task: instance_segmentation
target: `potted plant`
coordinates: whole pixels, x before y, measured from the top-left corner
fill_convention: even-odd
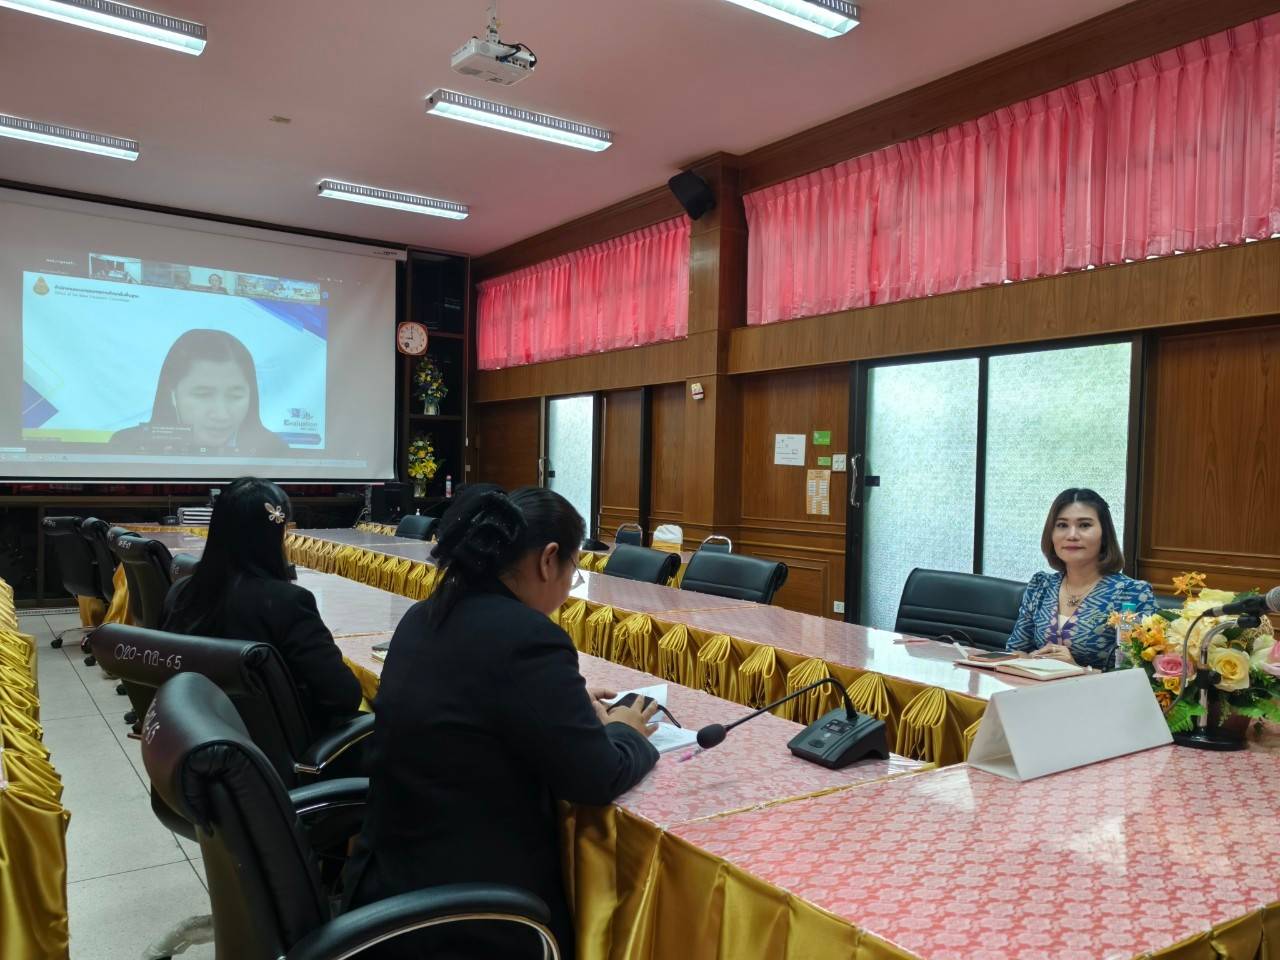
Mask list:
[[[430,435],[416,438],[410,444],[408,454],[408,472],[414,486],[414,497],[421,498],[426,496],[427,485],[435,476],[443,461],[437,458]]]
[[[417,363],[414,373],[414,394],[423,404],[423,413],[431,416],[440,415],[440,405],[448,392],[441,367],[429,357],[423,357]]]

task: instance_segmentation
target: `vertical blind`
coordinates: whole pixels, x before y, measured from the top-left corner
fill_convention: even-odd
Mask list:
[[[956,126],[891,146],[745,196],[749,232],[747,323],[755,325],[1228,244],[1280,233],[1280,142],[1277,138],[1277,112],[1280,107],[1280,15],[1273,15],[1075,83]]]
[[[690,219],[682,216],[480,283],[477,316],[477,365],[481,369],[489,370],[686,337],[688,326]]]

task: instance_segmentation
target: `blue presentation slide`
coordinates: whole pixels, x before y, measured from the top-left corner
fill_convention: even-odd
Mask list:
[[[260,453],[325,449],[328,308],[318,287],[267,277],[182,267],[181,282],[199,289],[159,285],[139,261],[98,257],[88,278],[25,271],[22,302],[23,434],[24,439],[151,448],[171,444],[199,451],[242,450]]]

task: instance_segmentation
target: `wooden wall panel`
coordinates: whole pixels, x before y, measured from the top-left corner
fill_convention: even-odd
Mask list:
[[[599,530],[611,535],[623,522],[637,522],[639,514],[642,390],[606,392],[602,398],[602,426],[599,492],[600,514]]]
[[[683,383],[655,386],[652,391],[652,444],[650,486],[651,492],[650,523],[651,531],[663,523],[682,524],[684,517],[683,507],[686,461],[685,436],[685,403],[686,389]],[[695,463],[688,468],[697,469]]]
[[[844,542],[847,473],[832,473],[829,516],[810,515],[806,511],[806,481],[808,468],[819,469],[816,459],[848,451],[849,367],[840,365],[801,371],[786,371],[740,378],[742,438],[741,507],[735,550],[788,563],[790,579],[775,601],[781,606],[823,616],[833,616],[833,602],[843,599],[845,561]],[[806,434],[806,467],[774,465],[774,440],[777,433]],[[817,447],[811,443],[814,430],[831,432],[831,446]]]
[[[1280,314],[1280,239],[1260,242],[927,298],[735,330],[730,334],[729,373],[743,373],[807,365],[818,366],[836,361],[913,355],[1004,344],[1033,342]]]
[[[490,482],[498,484],[509,490],[538,483],[538,461],[540,450],[541,402],[537,397],[496,404],[478,404],[474,406],[470,420],[471,428],[470,441],[476,467],[469,478],[471,482]]]
[[[1226,589],[1267,588],[1280,582],[1280,366],[1280,323],[1209,333],[1164,336],[1157,342],[1149,371],[1143,520],[1139,561],[1140,575],[1156,584],[1168,584],[1173,575],[1193,569],[1210,574],[1210,585]]]

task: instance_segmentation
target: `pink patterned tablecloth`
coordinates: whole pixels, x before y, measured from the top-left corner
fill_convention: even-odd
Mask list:
[[[350,635],[373,634],[394,631],[403,615],[416,601],[333,574],[322,573],[299,566],[297,583],[314,594],[321,617],[335,638]]]
[[[870,759],[834,772],[791,756],[785,744],[802,728],[797,724],[766,714],[731,732],[721,745],[709,751],[679,750],[663,755],[651,775],[616,801],[620,807],[661,827],[763,806],[792,798],[920,771],[928,765],[894,755],[888,760]],[[728,722],[748,712],[741,706],[677,684],[668,684],[668,708],[681,724],[692,729],[713,722]],[[655,677],[598,658],[579,654],[580,669],[588,685],[621,691],[667,682]],[[347,660],[375,674],[381,674],[382,664],[371,656],[373,645],[388,639],[388,634],[341,638],[337,642]],[[684,762],[680,758],[693,752],[694,756]]]
[[[692,610],[739,610],[761,607],[752,602],[703,594],[662,585],[634,581],[601,573],[582,571],[584,582],[570,593],[570,600],[581,599],[594,604],[613,606],[632,612],[656,615],[667,613],[681,613]]]
[[[872,672],[986,700],[996,692],[1036,682],[980,669],[955,666],[959,654],[951,644],[916,638],[903,642],[900,634],[753,603],[747,608],[681,612],[679,622],[705,631],[724,634],[750,642],[767,645],[802,656]]]
[[[937,958],[1072,960],[1130,957],[1163,948],[1280,900],[1280,833],[1272,828],[1280,797],[1275,755],[1262,751],[1216,754],[1168,746],[1025,783],[1012,782],[962,765],[717,820],[673,827],[671,834],[926,960]]]

